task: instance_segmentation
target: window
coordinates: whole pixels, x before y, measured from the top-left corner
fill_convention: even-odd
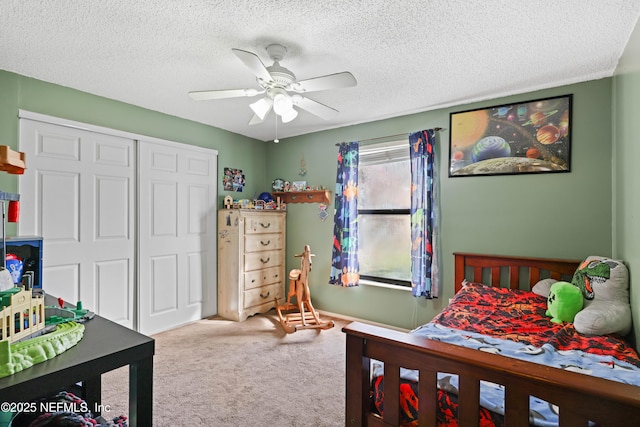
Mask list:
[[[362,279],[411,287],[411,262],[410,195],[411,176],[408,141],[404,140],[373,144],[360,147],[358,195],[358,236],[360,275]]]

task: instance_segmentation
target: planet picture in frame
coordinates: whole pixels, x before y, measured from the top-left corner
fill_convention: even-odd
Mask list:
[[[571,136],[571,116],[572,94],[555,97],[464,111],[450,114],[450,124],[449,177],[533,173],[570,172]]]

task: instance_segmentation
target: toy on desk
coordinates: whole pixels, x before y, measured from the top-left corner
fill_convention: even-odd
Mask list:
[[[31,289],[16,286],[8,290],[0,292],[0,305],[2,309],[0,313],[0,378],[8,376],[54,357],[67,350],[82,339],[84,332],[84,325],[78,322],[93,317],[93,313],[82,309],[82,303],[75,309],[67,309],[59,307],[45,307],[43,295],[34,296]],[[64,300],[58,299],[59,305],[64,306]]]
[[[19,340],[31,338],[34,334],[41,333],[45,328],[44,298],[40,297],[34,297],[31,290],[28,290],[23,287],[15,286],[7,290],[0,292],[0,328],[0,341],[15,342]]]
[[[302,254],[294,255],[301,258],[301,269],[292,269],[289,274],[290,282],[286,305],[278,305],[277,297],[275,300],[276,308],[280,322],[287,333],[292,333],[300,329],[307,329],[312,328],[327,329],[334,326],[333,321],[322,321],[311,303],[310,291],[308,284],[308,276],[312,266],[312,262],[311,258],[316,255],[310,253],[310,245],[305,245]],[[295,306],[291,300],[295,297],[296,301]],[[287,311],[296,310],[298,311],[286,313]]]
[[[65,308],[65,303],[62,298],[58,298],[58,303],[59,307],[51,306],[45,307],[45,317],[47,325],[56,325],[58,324],[72,321],[82,323],[93,318],[96,314],[94,312],[84,309],[81,301],[78,301],[75,308],[69,307]]]
[[[15,286],[8,290],[0,292],[0,342],[5,341],[12,343],[29,339],[39,335],[47,334],[55,330],[58,324],[72,322],[82,323],[93,318],[96,314],[89,310],[84,309],[81,301],[77,302],[76,308],[66,307],[63,298],[57,300],[59,307],[53,306],[45,306],[43,294],[34,295],[32,291],[20,286]]]

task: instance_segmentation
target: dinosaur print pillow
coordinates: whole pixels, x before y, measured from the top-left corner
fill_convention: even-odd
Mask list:
[[[629,298],[629,278],[628,269],[622,261],[596,256],[590,256],[580,264],[572,279],[572,284],[582,291],[584,299],[584,308],[575,317],[574,326],[577,331],[584,334],[605,335],[603,334],[617,333],[624,336],[630,332],[632,320]]]

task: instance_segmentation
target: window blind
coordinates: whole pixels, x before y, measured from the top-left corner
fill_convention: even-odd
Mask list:
[[[360,165],[371,165],[404,161],[409,160],[409,145],[407,140],[397,140],[380,143],[366,145],[360,147],[359,156]]]

